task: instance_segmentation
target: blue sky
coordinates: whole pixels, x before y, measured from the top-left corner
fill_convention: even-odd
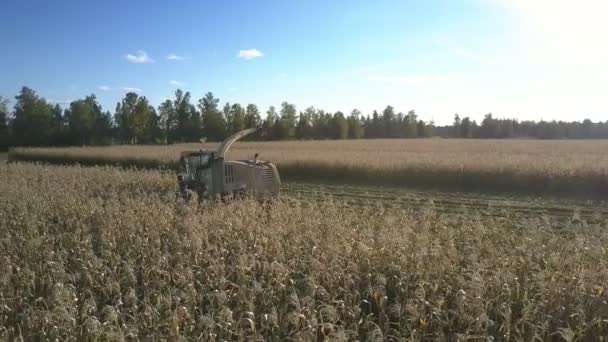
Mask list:
[[[497,0],[361,1],[357,0],[229,1],[92,1],[4,0],[0,5],[0,96],[13,98],[23,84],[31,87],[47,98],[62,105],[94,92],[105,109],[111,110],[129,88],[148,97],[155,107],[178,88],[190,91],[195,100],[211,90],[224,102],[256,103],[263,110],[285,100],[296,104],[300,111],[310,105],[332,111],[359,109],[366,114],[390,104],[400,111],[415,109],[421,118],[442,124],[451,122],[455,112],[480,120],[487,111],[499,116],[523,119],[608,120],[608,43],[608,26],[601,13],[608,13],[608,5],[599,0]]]

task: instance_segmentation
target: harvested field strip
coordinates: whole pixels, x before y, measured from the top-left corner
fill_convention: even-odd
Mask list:
[[[343,202],[348,205],[367,206],[381,206],[398,207],[414,209],[429,209],[449,213],[462,213],[468,211],[479,213],[486,213],[508,215],[520,215],[541,217],[546,216],[576,219],[597,220],[608,218],[608,207],[600,203],[590,204],[571,202],[558,203],[526,200],[511,200],[503,198],[491,197],[490,199],[481,197],[458,197],[450,194],[397,191],[386,190],[382,188],[364,188],[350,187],[345,189],[338,186],[316,186],[311,184],[289,183],[283,186],[283,191],[289,195],[305,200]]]
[[[297,191],[301,190],[322,193],[335,194],[372,195],[401,197],[405,197],[424,200],[429,198],[436,201],[444,199],[465,202],[471,201],[476,202],[483,201],[488,203],[509,204],[516,204],[520,203],[526,206],[539,206],[544,207],[548,204],[560,206],[561,205],[596,208],[601,207],[608,208],[608,201],[604,200],[589,200],[567,199],[556,197],[537,197],[510,195],[471,194],[467,193],[430,191],[418,191],[414,189],[373,186],[355,185],[346,185],[326,183],[296,182],[289,182],[283,184],[282,189],[286,191]]]

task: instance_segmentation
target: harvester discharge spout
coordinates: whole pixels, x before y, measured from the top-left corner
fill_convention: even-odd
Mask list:
[[[224,140],[218,148],[216,157],[219,158],[224,158],[225,152],[231,147],[233,143],[247,135],[251,134],[257,130],[257,128],[251,128],[249,129],[243,130],[236,133]]]

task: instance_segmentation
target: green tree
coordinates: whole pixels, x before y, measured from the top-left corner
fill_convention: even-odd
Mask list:
[[[154,109],[149,103],[146,97],[139,97],[135,92],[128,92],[125,96],[119,104],[118,102],[115,118],[123,140],[130,143],[148,143],[155,142],[155,138],[159,131],[158,126],[158,118]]]
[[[461,121],[460,117],[458,113],[457,112],[454,116],[453,129],[453,137],[455,137],[457,138],[461,136]]]
[[[189,92],[184,92],[179,88],[175,93],[175,99],[173,103],[173,107],[175,112],[175,129],[173,130],[172,141],[198,141],[202,134],[202,120],[194,105],[190,103],[191,96]]]
[[[52,124],[52,134],[53,138],[52,139],[54,144],[60,144],[65,142],[65,134],[66,134],[64,125],[65,125],[63,114],[63,110],[59,104],[57,104],[51,108]]]
[[[267,114],[263,124],[263,135],[269,140],[276,138],[276,131],[275,127],[278,122],[278,115],[274,106],[270,106],[266,113]]]
[[[395,122],[395,114],[394,109],[393,107],[389,105],[383,110],[382,117],[382,131],[380,134],[381,137],[389,137],[393,136],[392,132],[394,131],[394,127],[396,127]]]
[[[112,116],[109,110],[105,112],[101,113],[101,115],[97,117],[95,121],[95,125],[93,137],[93,144],[107,144],[111,143],[112,139],[112,133],[113,129]]]
[[[231,106],[229,111],[229,115],[230,119],[229,124],[231,134],[241,131],[245,128],[245,111],[240,104],[236,103]]]
[[[358,109],[353,109],[348,119],[349,133],[349,138],[354,139],[361,139],[364,135],[364,130],[360,117],[361,113]]]
[[[347,120],[342,112],[338,111],[334,115],[332,119],[332,138],[337,139],[344,139],[348,138],[349,128]]]
[[[300,139],[309,139],[313,137],[313,120],[315,116],[316,112],[315,108],[311,106],[305,109],[305,111],[300,113],[299,115],[296,132],[296,136]]]
[[[231,108],[231,104],[228,102],[226,102],[223,108],[222,112],[226,122],[226,129],[227,135],[230,135],[234,133],[232,130],[232,125]]]
[[[460,134],[460,137],[465,138],[472,138],[473,136],[473,126],[471,121],[469,117],[464,117],[460,122],[459,130]]]
[[[114,119],[117,126],[119,138],[124,142],[128,142],[132,143],[132,140],[134,136],[132,121],[131,117],[133,112],[139,96],[134,92],[128,92],[121,101],[117,103]]]
[[[281,105],[279,124],[278,137],[280,139],[291,139],[295,137],[296,117],[296,106],[287,102],[283,102]]]
[[[49,144],[51,135],[53,118],[52,119],[51,107],[44,98],[39,97],[34,90],[24,86],[16,97],[16,105],[15,103],[12,125],[12,129],[14,141],[18,145],[44,145]]]
[[[430,137],[434,136],[434,130],[435,126],[434,125],[434,121],[430,121],[429,123],[425,125],[425,132],[424,136],[426,137]]]
[[[372,114],[372,117],[369,124],[369,128],[365,130],[367,134],[368,132],[368,138],[378,138],[384,135],[382,133],[383,129],[382,124],[382,120],[379,115],[379,114],[375,109]]]
[[[131,122],[134,141],[136,143],[150,143],[155,142],[154,140],[158,125],[158,121],[154,107],[150,105],[146,97],[142,95],[138,100],[134,108],[130,122]]]
[[[259,128],[261,125],[261,120],[260,113],[258,107],[254,104],[248,104],[245,111],[245,127],[248,128]]]
[[[9,147],[10,143],[10,139],[8,122],[9,114],[8,104],[8,100],[0,96],[0,151],[4,151]]]
[[[428,137],[426,134],[427,134],[426,125],[424,121],[423,120],[419,120],[417,126],[417,137],[423,137],[421,138]]]
[[[417,115],[414,110],[410,110],[404,118],[405,132],[404,136],[407,138],[416,138],[418,135],[418,126]]]
[[[318,139],[329,138],[331,135],[331,122],[332,116],[328,113],[323,110],[316,110],[313,112],[311,112],[312,130],[312,137]]]
[[[196,110],[195,106],[191,105],[190,108],[191,116],[190,120],[188,124],[188,141],[196,142],[200,141],[203,135],[202,126],[203,126],[202,122],[202,118],[200,112]]]
[[[164,141],[168,144],[174,142],[174,136],[171,132],[175,129],[177,120],[175,108],[173,102],[169,99],[167,99],[163,102],[162,102],[158,109],[159,123],[159,127],[162,129]]]
[[[480,136],[483,138],[497,138],[499,134],[498,120],[494,119],[492,113],[489,113],[485,115],[480,128]],[[549,136],[551,129],[549,124],[541,120],[539,124],[539,131],[543,132],[539,137],[543,138]]]
[[[66,112],[66,118],[68,126],[69,135],[72,143],[83,145],[91,145],[93,132],[97,118],[101,115],[101,108],[98,104],[94,95],[90,95],[85,98],[71,102],[69,108]]]
[[[201,113],[203,128],[203,134],[207,140],[214,141],[220,141],[225,139],[227,131],[226,120],[218,108],[219,99],[214,97],[213,93],[209,92],[199,101],[198,107]]]

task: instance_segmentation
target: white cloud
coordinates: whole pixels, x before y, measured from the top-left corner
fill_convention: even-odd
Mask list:
[[[170,80],[169,83],[174,86],[184,86],[185,84],[186,83],[175,80]]]
[[[237,58],[241,58],[246,60],[250,60],[256,58],[262,57],[264,54],[260,51],[256,49],[248,49],[246,50],[239,50],[238,55],[237,53]]]
[[[149,57],[146,51],[140,50],[139,50],[136,55],[130,54],[125,55],[125,57],[129,62],[139,64],[152,63],[155,61]]]
[[[131,87],[121,87],[122,90],[129,92],[134,92],[139,93],[137,92],[142,92],[142,89],[141,88]]]
[[[167,56],[168,61],[169,60],[182,61],[188,58],[181,56],[172,53]]]
[[[110,87],[105,85],[102,85],[97,88],[102,91],[108,91],[112,89]]]

